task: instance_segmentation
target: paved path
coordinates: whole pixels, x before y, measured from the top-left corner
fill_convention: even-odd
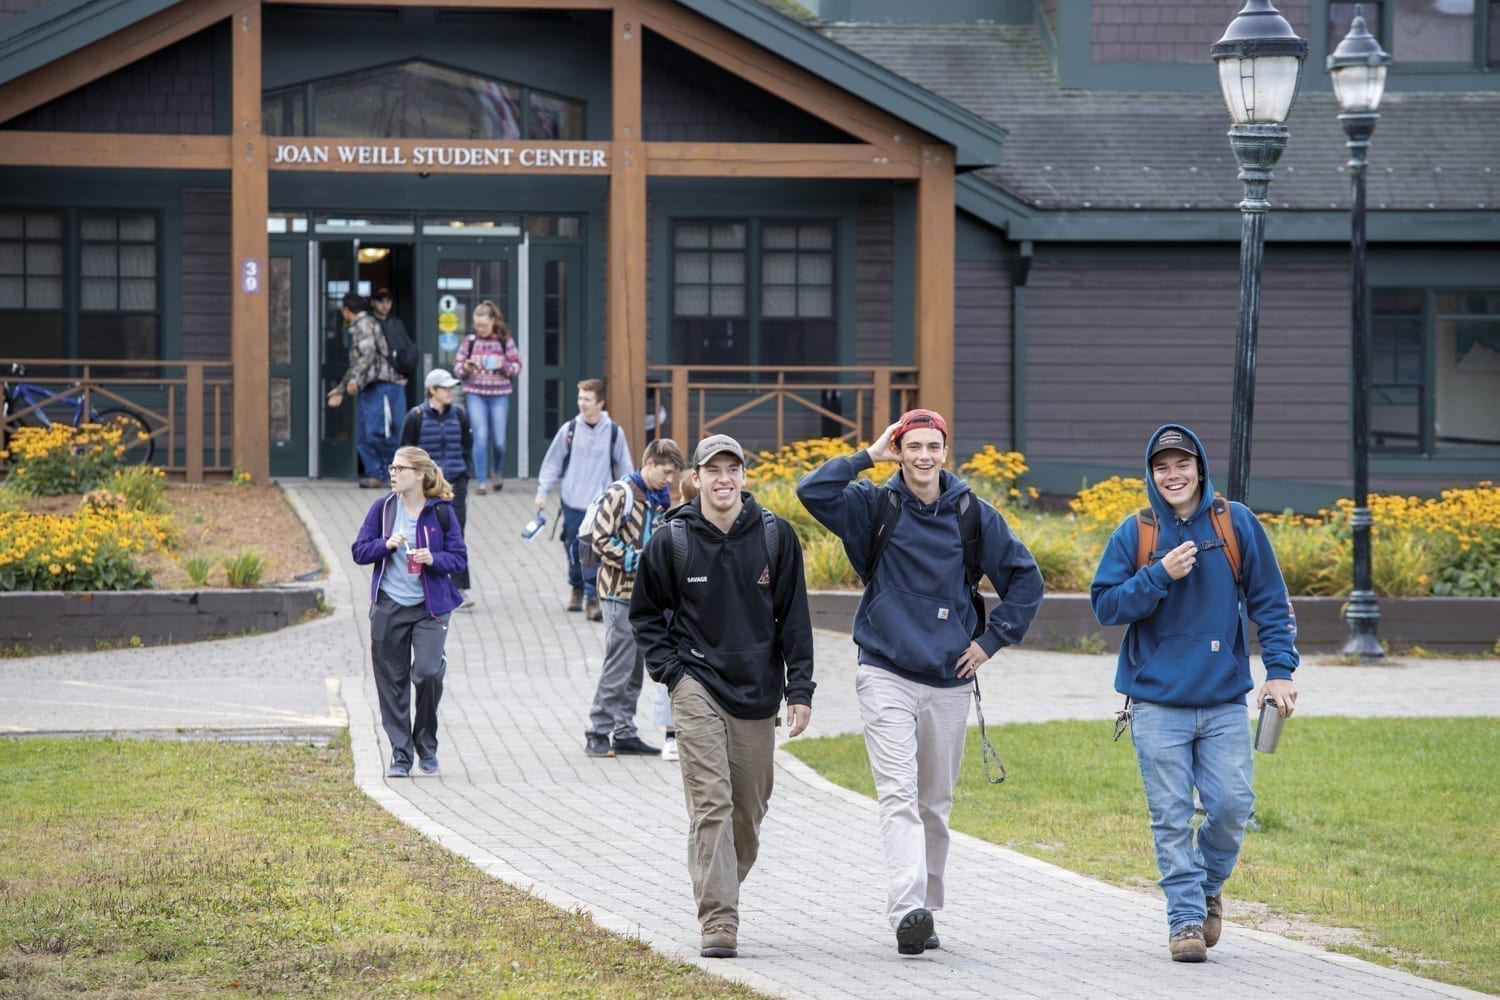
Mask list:
[[[1166,957],[1163,905],[1154,893],[1119,890],[962,835],[954,835],[949,908],[937,917],[944,949],[916,960],[897,957],[885,919],[874,803],[826,783],[787,754],[778,755],[777,787],[764,828],[762,856],[743,890],[739,960],[700,960],[684,851],[686,820],[676,765],[655,759],[590,760],[582,755],[582,732],[602,653],[602,626],[563,612],[562,552],[555,540],[519,541],[534,483],[516,482],[502,493],[470,499],[476,609],[454,615],[441,724],[441,777],[385,781],[377,705],[368,667],[368,570],[352,565],[348,546],[374,493],[340,483],[293,481],[286,490],[326,554],[330,617],[272,634],[193,645],[0,661],[0,733],[226,732],[254,739],[351,730],[357,783],[391,813],[495,875],[564,907],[587,909],[600,924],[773,995],[789,997],[1217,997],[1402,998],[1479,996],[1231,923],[1207,966],[1176,966]],[[1491,662],[1414,661],[1375,669],[1307,665],[1299,672],[1300,714],[1500,715],[1500,673]],[[1015,650],[987,668],[987,722],[1098,718],[1102,733],[1115,706],[1111,658]],[[813,735],[856,731],[851,647],[846,636],[819,632]],[[642,699],[642,730],[648,734],[650,695]]]

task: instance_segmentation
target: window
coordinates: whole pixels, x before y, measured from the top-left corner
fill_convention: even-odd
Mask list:
[[[673,290],[672,363],[774,366],[837,364],[837,327],[835,311],[835,224],[825,221],[693,221],[678,221],[673,228]]]
[[[1447,64],[1459,68],[1485,68],[1500,65],[1500,0],[1366,0],[1362,3],[1365,20],[1370,31],[1392,55],[1394,70],[1416,65],[1430,66]],[[1329,2],[1328,7],[1328,51],[1332,52],[1349,28],[1356,4],[1351,2]]]
[[[79,218],[79,339],[77,352],[81,357],[108,359],[155,358],[160,357],[157,309],[157,219],[151,214],[108,215],[84,214]]]
[[[1370,399],[1371,448],[1425,455],[1473,453],[1476,449],[1500,447],[1500,290],[1381,288],[1372,291]]]
[[[584,106],[581,102],[421,60],[413,60],[265,92],[262,103],[263,129],[266,135],[343,137],[571,140],[584,137]]]
[[[13,358],[63,356],[66,352],[66,326],[64,308],[64,217],[61,213],[11,212],[0,211],[0,355]]]

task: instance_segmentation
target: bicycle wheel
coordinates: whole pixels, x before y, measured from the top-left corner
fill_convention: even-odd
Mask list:
[[[136,412],[125,409],[108,409],[97,412],[96,422],[104,426],[111,426],[121,428],[121,444],[126,449],[122,457],[123,464],[136,465],[149,463],[154,455],[155,441],[145,420]]]

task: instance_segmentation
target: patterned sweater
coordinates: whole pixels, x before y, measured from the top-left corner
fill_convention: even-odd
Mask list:
[[[514,338],[505,337],[503,345],[500,337],[478,337],[475,333],[464,338],[455,358],[455,375],[463,382],[465,394],[488,396],[506,395],[513,393],[513,382],[523,369],[521,357]],[[478,367],[469,371],[467,363],[471,358]]]
[[[660,510],[654,509],[642,490],[633,480],[622,480],[610,485],[595,514],[594,531],[594,548],[600,559],[597,582],[599,596],[604,599],[630,603],[640,553],[659,522]]]

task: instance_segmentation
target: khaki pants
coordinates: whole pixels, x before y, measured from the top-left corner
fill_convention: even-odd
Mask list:
[[[727,714],[698,680],[686,675],[672,689],[671,706],[676,728],[684,793],[689,820],[688,861],[701,927],[739,926],[739,887],[757,858],[760,826],[766,813],[774,779],[773,761],[775,717],[748,721]]]

